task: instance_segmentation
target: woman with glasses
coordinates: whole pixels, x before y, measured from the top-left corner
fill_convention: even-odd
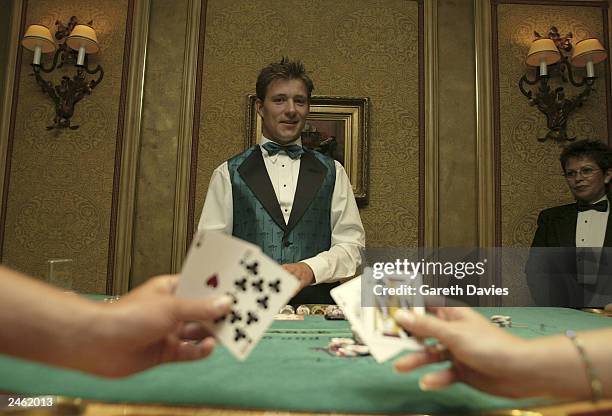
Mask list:
[[[531,252],[526,269],[528,282],[534,299],[539,306],[570,306],[574,307],[599,306],[612,302],[612,250],[612,221],[608,220],[610,209],[610,182],[612,178],[612,152],[609,146],[602,142],[591,140],[579,140],[565,147],[560,156],[561,167],[568,186],[576,202],[543,210],[539,215]]]

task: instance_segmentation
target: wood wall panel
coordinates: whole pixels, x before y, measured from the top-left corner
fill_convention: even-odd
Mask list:
[[[536,30],[545,37],[552,26],[556,26],[562,35],[572,31],[574,43],[588,37],[597,37],[606,45],[609,37],[607,1],[593,2],[540,0],[536,1],[492,1],[494,102],[495,204],[495,224],[487,224],[495,228],[495,245],[505,247],[530,247],[535,232],[538,213],[545,208],[571,202],[573,199],[566,185],[558,159],[562,149],[559,143],[552,141],[541,142],[536,139],[545,136],[547,131],[545,116],[529,104],[518,88],[519,80],[526,70],[532,80],[536,69],[527,67],[524,62]],[[584,106],[573,112],[568,118],[568,133],[578,139],[592,138],[610,142],[610,107],[609,109],[610,82],[609,67],[607,63],[595,67],[600,77],[593,92]],[[528,250],[508,250],[501,264],[501,273],[497,276],[496,285],[509,288],[515,299],[522,299],[521,304],[528,302],[530,295],[525,282],[524,269]],[[567,97],[572,97],[580,93],[577,88],[556,78],[549,81],[552,88],[563,86]],[[585,74],[579,71],[580,77]]]
[[[197,224],[212,171],[225,160],[244,149],[245,121],[245,96],[253,91],[259,69],[285,55],[303,60],[316,86],[313,94],[329,95],[365,96],[371,98],[370,163],[369,204],[361,210],[369,246],[417,246],[419,242],[419,167],[421,123],[419,117],[420,98],[419,80],[419,2],[402,0],[345,2],[336,2],[331,13],[328,2],[320,0],[308,2],[286,1],[254,2],[207,0],[206,29],[203,62],[200,119],[197,149],[197,161],[193,226]]]
[[[31,75],[32,52],[21,50],[23,56],[16,80],[19,84],[12,140],[11,164],[6,205],[6,219],[4,225],[3,262],[12,267],[38,277],[44,277],[46,273],[46,260],[56,258],[70,258],[75,260],[74,289],[85,292],[102,293],[106,292],[109,236],[112,232],[111,218],[118,120],[120,116],[125,36],[129,5],[128,0],[65,1],[53,0],[28,1],[25,10],[25,25],[41,23],[55,30],[55,20],[67,21],[70,16],[76,15],[80,22],[92,20],[100,45],[100,53],[90,56],[90,66],[100,62],[105,70],[104,79],[92,94],[77,104],[72,123],[81,126],[76,130],[47,130],[46,126],[52,124],[54,110],[51,99],[42,93]],[[57,83],[61,75],[74,71],[71,66],[45,76]]]
[[[545,36],[552,25],[556,26],[562,34],[572,31],[574,43],[588,37],[596,37],[605,42],[608,36],[606,29],[606,16],[602,7],[571,5],[564,5],[560,1],[548,4],[501,4],[496,7],[497,27],[498,90],[497,97],[499,120],[497,131],[499,149],[501,228],[500,242],[502,246],[529,246],[535,230],[537,215],[541,209],[573,201],[562,175],[558,159],[562,147],[553,141],[541,142],[535,139],[546,135],[546,118],[534,107],[529,106],[527,99],[519,92],[517,82],[527,69],[524,61],[535,31]],[[594,138],[606,141],[609,136],[608,115],[610,110],[607,106],[606,95],[611,91],[605,75],[606,69],[605,65],[597,65],[600,77],[594,90],[584,106],[569,116],[568,133],[578,138]],[[567,96],[575,96],[579,91],[568,83],[563,85]],[[551,80],[552,88],[563,84]],[[535,73],[535,69],[529,69],[531,78]]]

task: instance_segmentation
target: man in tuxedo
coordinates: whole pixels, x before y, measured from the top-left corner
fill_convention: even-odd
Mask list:
[[[262,142],[227,160],[213,172],[199,223],[198,230],[220,230],[260,246],[262,250],[300,280],[302,290],[292,299],[291,304],[320,303],[333,303],[328,291],[341,279],[355,276],[361,264],[361,251],[365,245],[365,234],[349,180],[344,169],[340,163],[318,152],[302,147],[301,135],[308,115],[313,84],[302,63],[283,58],[280,62],[270,64],[261,70],[256,83],[256,109],[262,120]]]
[[[538,225],[532,244],[532,248],[526,269],[528,282],[535,301],[540,305],[575,306],[600,306],[611,301],[612,277],[612,223],[609,219],[610,205],[610,182],[612,178],[612,153],[610,147],[602,142],[590,140],[580,140],[565,147],[560,156],[561,165],[569,188],[576,202],[543,210],[538,216]]]

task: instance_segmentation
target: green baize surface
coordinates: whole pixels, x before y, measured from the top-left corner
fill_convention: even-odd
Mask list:
[[[485,394],[460,383],[441,391],[425,392],[419,389],[417,382],[424,373],[441,368],[449,364],[437,364],[410,373],[398,374],[392,370],[392,360],[382,364],[376,363],[372,357],[335,357],[322,350],[332,337],[351,336],[347,321],[327,321],[317,316],[307,318],[303,321],[276,321],[245,362],[236,361],[225,348],[219,346],[208,359],[195,362],[166,364],[124,379],[108,380],[77,372],[24,361],[0,355],[0,391],[32,395],[50,394],[113,402],[188,405],[235,408],[361,413],[407,413],[454,414],[508,408],[523,408],[544,402],[541,400],[510,400]],[[480,312],[487,316],[495,314],[510,315],[514,324],[527,325],[527,328],[507,328],[514,334],[528,338],[564,332],[568,329],[583,330],[612,326],[612,319],[569,309],[555,308],[479,308]]]

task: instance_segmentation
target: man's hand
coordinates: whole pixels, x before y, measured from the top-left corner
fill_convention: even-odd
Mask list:
[[[180,298],[174,295],[179,276],[164,276],[152,278],[114,303],[96,302],[72,293],[65,293],[41,282],[0,266],[0,333],[0,353],[63,367],[71,368],[107,377],[117,377],[126,376],[166,362],[195,360],[209,356],[215,345],[215,340],[204,324],[227,314],[231,310],[232,298],[225,296],[202,299]]]
[[[309,286],[314,280],[314,273],[311,268],[307,264],[302,262],[292,263],[281,265],[285,270],[292,274],[300,280],[300,287],[296,293],[305,287]]]
[[[105,330],[106,335],[99,343],[101,350],[97,352],[97,360],[92,357],[81,368],[104,376],[117,377],[128,375],[165,362],[198,360],[207,357],[215,346],[214,340],[209,332],[202,326],[200,322],[211,321],[228,313],[230,309],[232,300],[227,296],[205,299],[189,299],[179,298],[174,295],[178,280],[176,276],[162,276],[151,279],[124,297],[119,302],[108,305],[100,305],[102,312],[99,322]],[[101,366],[96,366],[94,362],[100,362]]]

